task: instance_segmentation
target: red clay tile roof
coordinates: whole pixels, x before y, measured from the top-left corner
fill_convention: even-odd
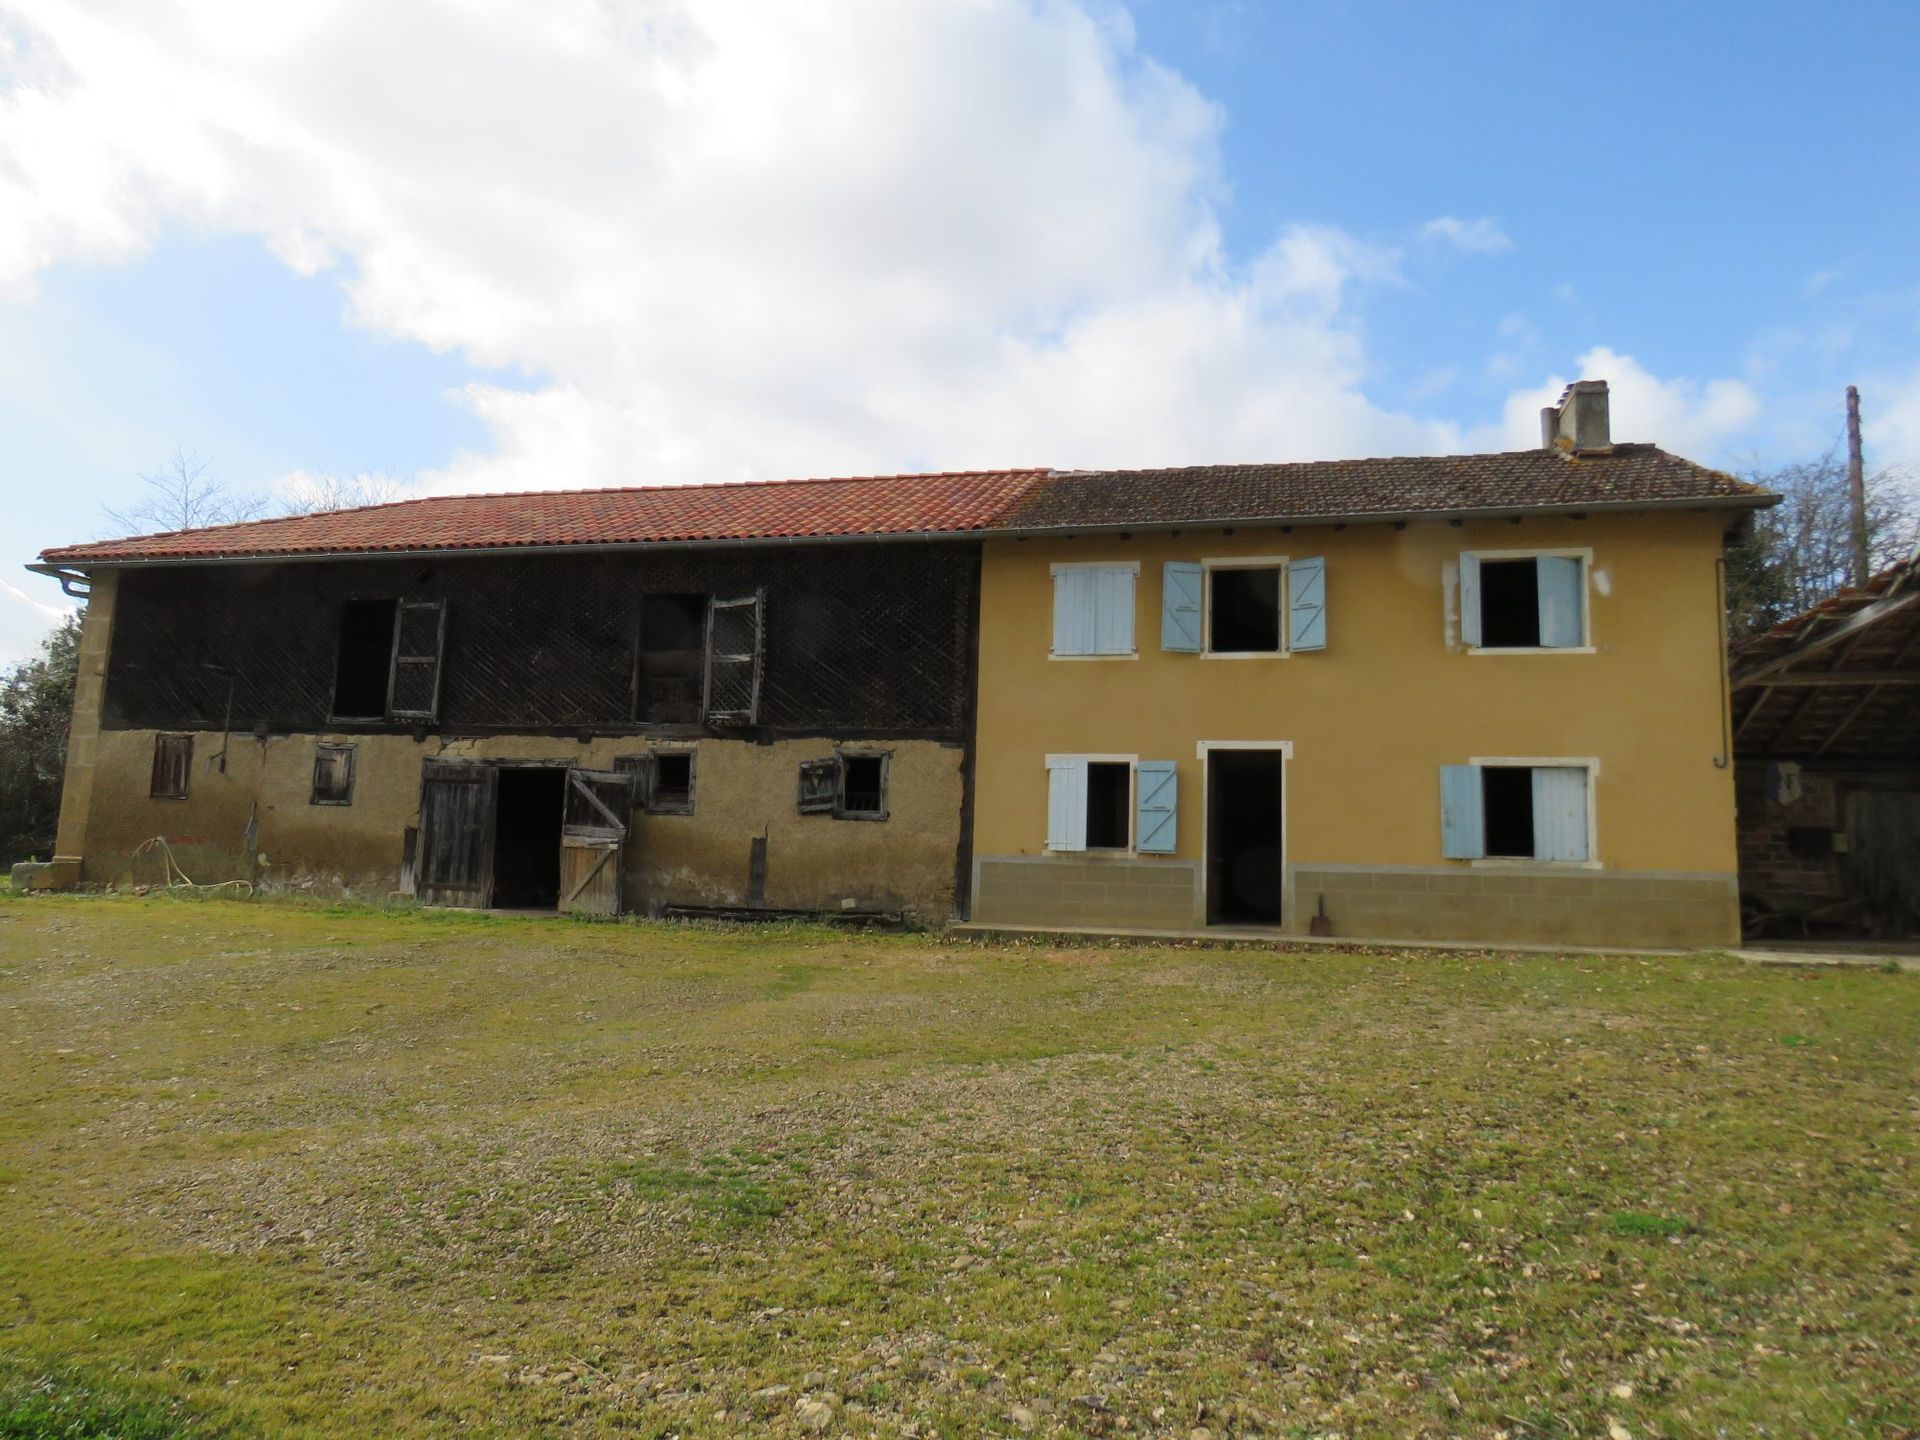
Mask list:
[[[1045,476],[1045,470],[1030,469],[790,481],[428,497],[369,507],[82,544],[43,552],[46,563],[80,565],[95,561],[286,556],[315,554],[760,540],[971,532],[984,529],[1030,486]]]
[[[1758,506],[1775,498],[1752,486],[1645,445],[1620,445],[1610,455],[1569,458],[1544,450],[1478,455],[1082,472],[1027,469],[718,485],[672,486],[425,498],[371,507],[62,547],[42,552],[43,564],[83,567],[96,563],[447,550],[1071,531],[1211,522],[1274,522],[1693,503]]]

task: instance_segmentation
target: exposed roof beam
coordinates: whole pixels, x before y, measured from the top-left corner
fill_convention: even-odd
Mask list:
[[[1791,672],[1769,675],[1761,684],[1765,688],[1834,687],[1920,685],[1920,670],[1904,669],[1851,670]]]
[[[1764,679],[1770,684],[1777,683],[1773,678],[1783,670],[1852,637],[1890,615],[1904,609],[1920,600],[1920,591],[1901,594],[1889,594],[1864,607],[1823,633],[1796,644],[1770,658],[1736,672],[1731,683],[1736,690]]]

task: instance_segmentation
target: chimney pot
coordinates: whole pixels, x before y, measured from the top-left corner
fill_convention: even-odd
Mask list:
[[[1567,386],[1557,405],[1545,408],[1541,413],[1543,448],[1574,455],[1610,453],[1611,449],[1608,383],[1604,380],[1580,380]]]

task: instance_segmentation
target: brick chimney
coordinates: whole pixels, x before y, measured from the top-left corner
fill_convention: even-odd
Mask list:
[[[1610,453],[1609,387],[1605,380],[1580,380],[1567,386],[1557,405],[1544,408],[1541,413],[1543,448],[1571,455]]]

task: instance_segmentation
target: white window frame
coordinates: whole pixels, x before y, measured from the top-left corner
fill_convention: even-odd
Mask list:
[[[1474,767],[1585,769],[1586,773],[1586,793],[1587,859],[1582,861],[1544,860],[1534,857],[1488,856],[1468,860],[1463,863],[1473,867],[1500,869],[1594,870],[1603,868],[1597,845],[1597,815],[1596,792],[1601,763],[1598,757],[1492,757],[1474,756],[1465,762]]]
[[[1578,559],[1581,564],[1581,643],[1576,646],[1509,646],[1495,647],[1468,645],[1465,650],[1468,655],[1591,655],[1597,653],[1592,641],[1592,581],[1594,557],[1592,547],[1527,547],[1521,548],[1470,549],[1459,552],[1461,558],[1470,557],[1483,563],[1555,557]],[[1464,586],[1456,568],[1456,592],[1464,594]],[[1463,635],[1466,621],[1463,599],[1459,609]]]
[[[1140,562],[1132,561],[1099,561],[1055,562],[1049,568],[1050,587],[1049,636],[1049,660],[1069,662],[1137,660],[1139,656],[1139,626],[1138,619]],[[1052,649],[1053,620],[1058,603],[1058,578],[1062,572],[1088,569],[1124,570],[1132,575],[1132,612],[1129,618],[1130,649],[1123,651],[1077,654],[1060,654]]]
[[[1043,775],[1059,761],[1079,761],[1090,766],[1096,763],[1125,763],[1128,770],[1127,843],[1125,847],[1092,847],[1085,844],[1083,830],[1081,850],[1055,850],[1049,842],[1042,847],[1046,854],[1077,856],[1132,857],[1137,855],[1138,754],[1066,753],[1050,754],[1044,757]]]
[[[1250,556],[1202,558],[1202,616],[1201,657],[1207,659],[1232,660],[1269,660],[1291,658],[1292,652],[1289,647],[1290,583],[1290,556]],[[1271,651],[1218,651],[1212,648],[1212,572],[1217,569],[1261,569],[1276,568],[1279,573],[1278,618],[1278,648]]]

